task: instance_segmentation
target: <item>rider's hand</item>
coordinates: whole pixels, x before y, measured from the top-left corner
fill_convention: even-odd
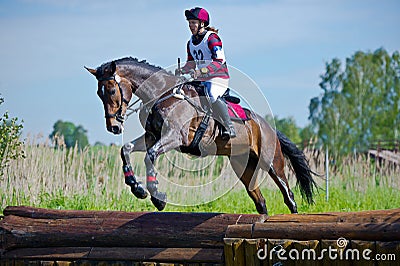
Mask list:
[[[200,75],[201,77],[201,73],[200,70],[196,70],[192,69],[190,72],[191,77],[194,79],[197,79]]]
[[[181,69],[180,68],[176,68],[178,69],[175,69],[175,76],[181,76],[183,73]]]

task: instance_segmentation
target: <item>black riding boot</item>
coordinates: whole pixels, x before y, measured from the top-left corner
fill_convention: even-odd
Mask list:
[[[213,110],[216,117],[220,119],[219,123],[222,123],[221,137],[223,140],[227,140],[230,138],[234,138],[236,137],[236,133],[230,117],[228,112],[228,108],[225,102],[219,97],[217,99],[212,105]]]

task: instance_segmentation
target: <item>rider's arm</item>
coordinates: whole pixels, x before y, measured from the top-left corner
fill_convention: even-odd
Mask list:
[[[213,33],[209,35],[208,42],[208,48],[209,48],[211,52],[212,62],[207,66],[208,72],[208,76],[210,76],[229,77],[228,70],[226,65],[226,61],[223,49],[222,48],[222,42],[218,35]]]

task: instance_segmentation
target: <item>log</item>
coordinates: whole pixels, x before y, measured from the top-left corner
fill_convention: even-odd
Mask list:
[[[270,217],[263,215],[245,214],[150,212],[90,211],[60,210],[52,210],[28,207],[7,207],[4,211],[4,216],[0,223],[0,261],[37,260],[106,261],[145,261],[171,263],[224,263],[234,265],[261,265],[278,262],[274,259],[260,262],[255,253],[263,244],[268,243],[268,250],[279,244],[298,250],[302,250],[308,247],[317,250],[336,243],[338,238],[343,237],[358,250],[362,250],[365,245],[386,254],[399,254],[400,246],[400,209],[342,213],[338,212],[296,215],[287,214]],[[314,242],[319,244],[311,247]],[[311,261],[308,265],[315,265]]]
[[[13,215],[22,217],[44,219],[59,219],[82,218],[117,218],[134,219],[146,213],[147,212],[134,212],[112,211],[97,211],[75,210],[57,210],[51,209],[37,208],[26,206],[7,206],[3,211],[4,216],[8,216]]]
[[[179,213],[175,212],[165,213],[137,212],[111,211],[98,211],[76,210],[57,210],[41,208],[37,208],[26,206],[8,206],[3,210],[4,216],[8,216],[13,215],[22,217],[44,219],[60,219],[83,218],[100,218],[127,219],[135,219],[144,215],[153,214],[159,216],[161,219],[168,218],[172,215],[180,216],[181,214],[194,216],[201,220],[207,219],[210,217],[218,215],[223,215],[226,217],[230,216],[230,220],[236,220],[235,224],[246,224],[265,221],[268,217],[267,215],[253,214],[234,214],[212,213]]]
[[[396,241],[400,240],[400,223],[331,223],[305,223],[283,222],[268,223],[255,223],[253,227],[249,227],[248,225],[229,225],[226,234],[226,238],[248,238],[249,234],[253,238],[280,239],[309,240],[317,240],[324,239],[333,240],[342,237],[349,239],[376,241]]]
[[[119,247],[180,248],[208,248],[223,247],[223,240],[227,226],[231,224],[252,223],[257,220],[261,221],[266,218],[261,215],[243,215],[237,214],[203,213],[123,213],[113,216],[106,212],[92,212],[68,211],[57,212],[41,209],[23,213],[18,211],[22,216],[12,215],[8,210],[4,219],[0,223],[1,248],[6,250],[14,248],[45,247]],[[67,219],[61,219],[61,212],[67,212]],[[26,213],[34,217],[41,217],[43,218],[28,218]],[[52,217],[44,219],[43,217]]]
[[[400,209],[392,209],[390,210],[374,210],[370,211],[348,212],[329,212],[325,213],[305,214],[284,214],[271,216],[267,218],[265,222],[271,223],[272,222],[282,222],[311,223],[334,223],[338,222],[361,223],[391,223],[400,222]]]
[[[100,261],[108,260],[141,261],[164,262],[184,263],[189,262],[193,263],[197,262],[210,263],[223,263],[223,248],[160,248],[116,247],[54,247],[52,248],[22,248],[9,251],[1,258],[10,260],[14,259],[23,260],[42,260],[46,261],[63,260],[102,260]]]

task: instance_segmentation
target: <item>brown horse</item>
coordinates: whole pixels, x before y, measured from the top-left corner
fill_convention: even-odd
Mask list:
[[[121,155],[125,177],[125,183],[129,185],[133,194],[139,198],[147,197],[147,191],[137,182],[130,163],[129,154],[136,151],[146,152],[145,161],[147,178],[146,183],[153,203],[159,210],[163,210],[167,202],[166,193],[158,191],[156,173],[153,165],[158,156],[172,150],[203,156],[214,154],[228,156],[233,169],[245,186],[248,194],[254,202],[258,212],[267,214],[267,210],[265,200],[259,188],[256,176],[260,169],[267,171],[282,192],[285,203],[292,213],[297,213],[297,206],[284,173],[284,155],[289,159],[297,178],[301,193],[308,203],[313,203],[313,195],[316,185],[311,175],[312,172],[304,155],[288,138],[278,131],[273,129],[262,117],[252,111],[246,110],[249,120],[242,122],[233,122],[238,136],[230,140],[223,140],[218,133],[217,120],[210,119],[199,146],[195,147],[191,146],[195,133],[206,113],[201,106],[201,100],[194,83],[182,82],[182,79],[160,68],[132,58],[125,58],[105,63],[96,69],[85,68],[98,79],[98,95],[101,99],[104,106],[107,130],[115,134],[122,134],[124,119],[131,99],[134,93],[143,103],[139,117],[145,132],[142,136],[124,145],[121,149]]]

